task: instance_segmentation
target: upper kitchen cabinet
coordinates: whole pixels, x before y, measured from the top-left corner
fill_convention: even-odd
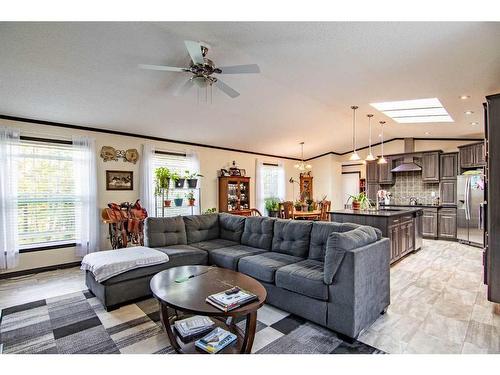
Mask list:
[[[441,180],[453,180],[457,178],[458,170],[458,153],[454,152],[455,153],[445,153],[440,155],[440,176]]]
[[[426,183],[438,183],[440,179],[439,169],[440,161],[440,152],[436,151],[431,152],[426,152],[422,154],[422,181]]]
[[[378,164],[378,175],[379,181],[378,179],[379,184],[391,184],[391,185],[395,183],[395,177],[393,173],[391,171],[393,167],[393,161],[390,157],[386,157],[387,163],[383,164]]]
[[[481,167],[485,165],[485,151],[484,142],[480,142],[478,143],[470,144],[462,146],[459,146],[459,152],[460,168],[472,168]]]
[[[378,166],[377,161],[368,161],[366,164],[366,182],[369,183],[378,183],[379,181],[379,170]]]

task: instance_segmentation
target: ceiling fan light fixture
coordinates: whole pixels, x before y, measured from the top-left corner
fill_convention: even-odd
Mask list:
[[[201,88],[205,88],[209,86],[210,80],[203,76],[195,76],[191,78],[192,82],[198,87]]]

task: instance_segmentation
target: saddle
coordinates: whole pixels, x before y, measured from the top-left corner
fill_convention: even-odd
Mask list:
[[[148,215],[146,209],[140,205],[140,201],[139,199],[133,204],[128,202],[124,202],[120,204],[114,203],[109,203],[107,208],[103,209],[102,216],[103,220],[107,223],[114,226],[120,234],[123,247],[127,246],[129,239],[134,240],[139,240],[142,246],[143,238],[143,224],[145,219]]]

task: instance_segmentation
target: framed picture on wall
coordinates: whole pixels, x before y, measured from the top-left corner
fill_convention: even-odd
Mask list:
[[[126,171],[106,170],[106,190],[133,190],[133,171]]]

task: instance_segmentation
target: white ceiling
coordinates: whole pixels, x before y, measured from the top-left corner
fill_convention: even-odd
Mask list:
[[[483,122],[482,105],[484,95],[500,92],[500,23],[226,23],[199,22],[193,23],[0,23],[0,114],[137,133],[179,140],[294,157],[300,154],[299,141],[305,141],[306,158],[330,151],[343,152],[351,149],[351,105],[358,105],[358,144],[367,145],[367,112],[375,113],[374,121],[387,120],[386,137],[474,137],[481,133]],[[253,63],[260,64],[262,73],[258,75],[232,75],[223,77],[224,81],[240,92],[241,96],[233,100],[214,90],[213,104],[197,103],[195,89],[182,98],[171,95],[187,74],[139,70],[139,63],[184,66],[190,61],[183,40],[202,40],[212,45],[208,56],[220,66]],[[429,124],[397,124],[369,106],[371,102],[424,98],[438,97],[456,122]],[[458,98],[462,94],[470,95],[471,99],[465,101]],[[474,115],[466,116],[464,110],[474,110]],[[480,121],[480,126],[471,126],[470,121]]]

